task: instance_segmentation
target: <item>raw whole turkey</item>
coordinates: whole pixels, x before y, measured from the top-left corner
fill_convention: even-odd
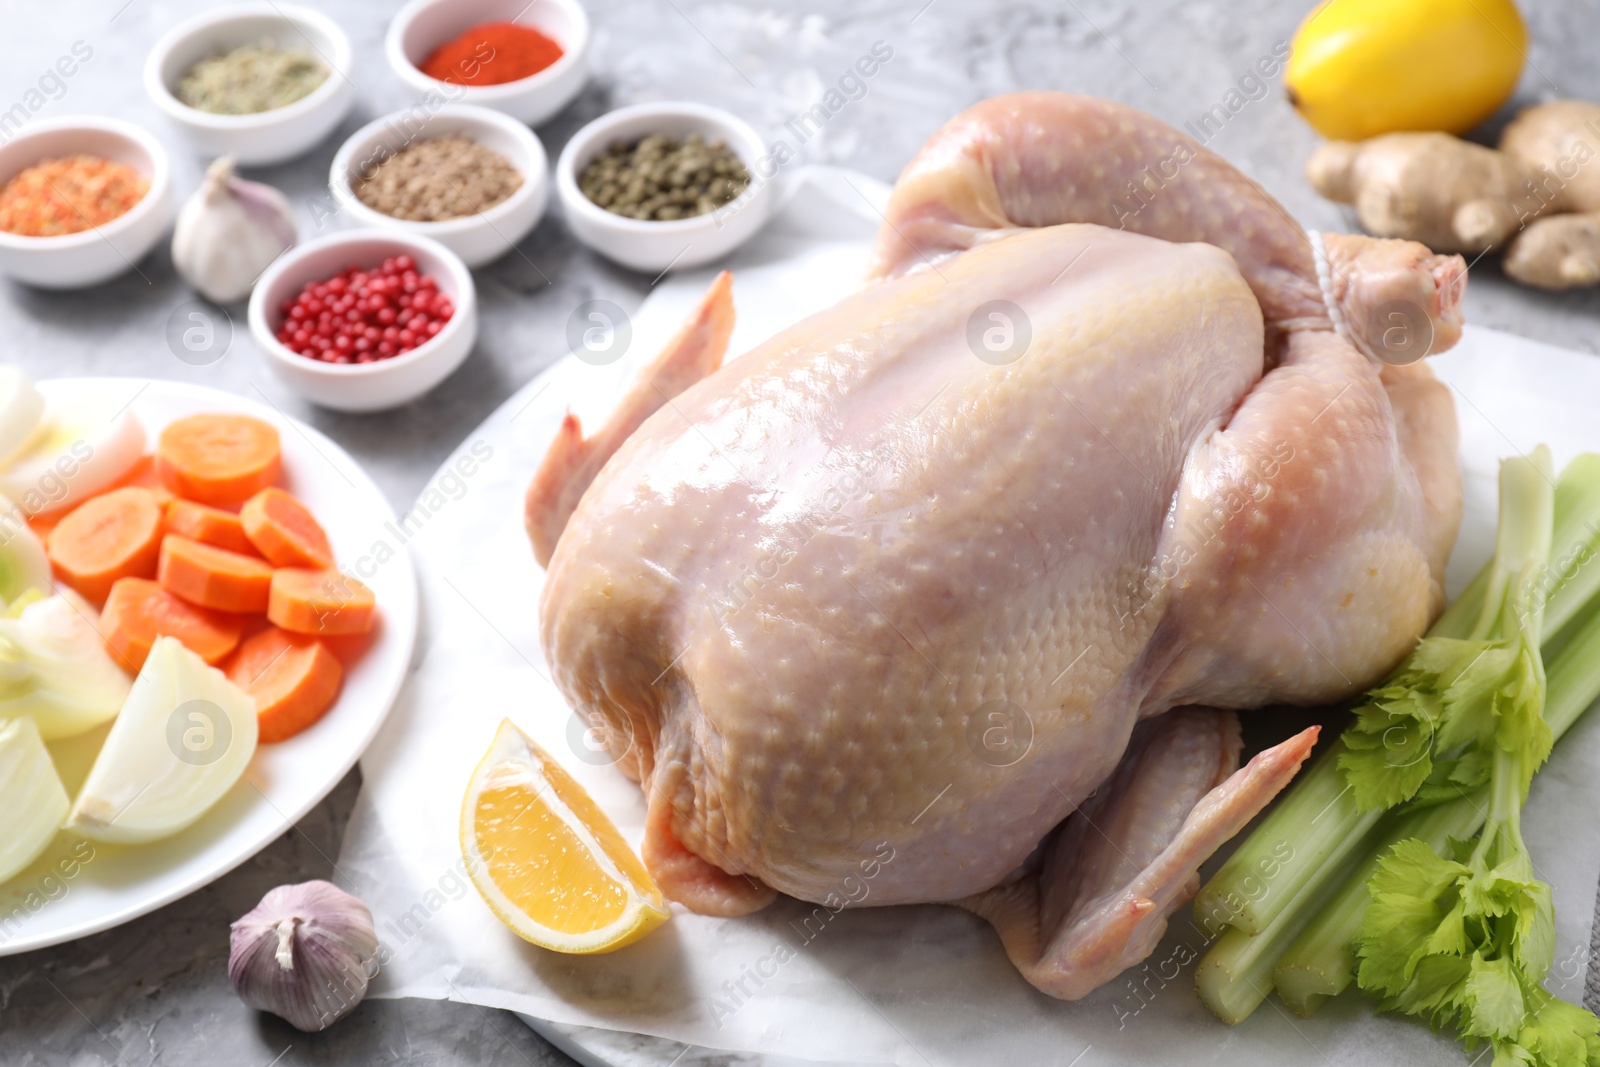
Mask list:
[[[614,756],[648,794],[644,860],[668,897],[700,913],[737,917],[785,895],[822,903],[871,862],[871,905],[947,901],[987,918],[1026,980],[1053,996],[1076,999],[1146,956],[1197,883],[1197,867],[1284,787],[1313,746],[1311,729],[1239,765],[1238,709],[1338,701],[1371,686],[1411,648],[1443,605],[1442,572],[1460,520],[1461,488],[1452,397],[1418,358],[1458,339],[1465,264],[1412,243],[1305,231],[1258,185],[1186,136],[1131,108],[1088,97],[1029,92],[980,103],[936,132],[897,181],[862,288],[722,367],[735,312],[725,274],[607,422],[591,436],[569,415],[528,491],[526,524],[547,574],[540,625],[552,676],[573,706],[604,721]]]

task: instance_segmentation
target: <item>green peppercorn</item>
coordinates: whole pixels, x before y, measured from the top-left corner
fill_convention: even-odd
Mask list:
[[[650,134],[631,144],[616,140],[586,165],[578,179],[579,188],[591,202],[617,215],[644,220],[667,221],[707,214],[738,198],[750,184],[749,174],[741,159],[720,139],[708,142],[700,134],[692,133],[680,140],[661,134]]]

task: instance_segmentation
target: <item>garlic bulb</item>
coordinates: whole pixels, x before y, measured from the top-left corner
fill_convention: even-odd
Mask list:
[[[179,275],[215,303],[226,304],[247,297],[256,279],[274,259],[297,242],[297,234],[287,199],[275,187],[235,177],[233,157],[223,157],[212,162],[199,189],[185,202],[177,218],[172,245],[172,259]]]
[[[377,971],[379,945],[369,909],[357,898],[326,881],[316,880],[269,890],[256,908],[232,924],[229,976],[239,997],[248,1005],[277,1015],[304,1032],[321,1031],[358,1005]]]

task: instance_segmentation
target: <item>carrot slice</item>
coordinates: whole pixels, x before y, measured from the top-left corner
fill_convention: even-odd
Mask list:
[[[268,487],[250,498],[240,510],[239,519],[251,543],[274,566],[325,569],[333,566],[333,553],[326,533],[309,510],[297,499],[282,489]]]
[[[281,463],[278,431],[267,422],[248,416],[227,413],[194,415],[174,421],[161,432],[155,465],[163,482],[179,496],[211,505],[237,505],[278,480]]]
[[[334,569],[279,568],[273,572],[267,616],[276,625],[292,632],[314,634],[362,634],[371,628],[376,601],[371,590],[356,579]]]
[[[375,625],[364,633],[346,634],[320,635],[320,639],[329,650],[347,667],[360,661],[372,647],[379,635],[379,627]]]
[[[260,742],[283,741],[318,721],[334,702],[342,680],[342,669],[336,657],[315,637],[291,633],[272,625],[242,642],[225,669],[230,680],[255,698]]]
[[[156,470],[155,455],[147,454],[139,459],[124,477],[110,488],[137,487],[148,489],[155,493],[159,504],[164,506],[176,496],[162,481]]]
[[[165,531],[221,548],[254,556],[256,549],[246,534],[238,516],[220,509],[174,497],[166,506]]]
[[[229,612],[261,612],[267,609],[273,570],[262,560],[209,545],[175,534],[168,534],[162,539],[158,565],[158,579],[165,588],[193,604]]]
[[[109,650],[129,672],[138,673],[156,640],[160,636],[174,637],[209,664],[220,663],[235,647],[240,639],[241,622],[238,617],[194,606],[175,596],[156,582],[140,578],[122,578],[113,585],[101,615],[101,630]]]
[[[153,492],[158,505],[164,507],[175,495],[162,483],[155,471],[155,457],[147,454],[135,461],[132,467],[119,479],[105,488],[102,493],[121,488],[132,487],[142,488]],[[28,516],[29,524],[42,539],[83,501],[65,506],[37,512]]]
[[[151,578],[155,573],[162,535],[163,512],[154,493],[145,488],[124,487],[89,498],[62,518],[46,537],[47,553],[60,579],[94,604],[103,604],[114,583],[125,577]]]
[[[47,543],[49,535],[68,512],[63,511],[51,512],[53,513],[29,515],[25,520],[28,526],[40,540]],[[16,506],[20,512],[20,506]]]

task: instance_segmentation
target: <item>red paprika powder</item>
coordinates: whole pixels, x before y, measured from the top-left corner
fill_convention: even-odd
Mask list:
[[[476,86],[501,84],[526,78],[547,68],[562,56],[563,50],[557,42],[534,28],[511,22],[491,22],[475,26],[435,50],[420,67],[423,73],[434,79],[453,84]]]

